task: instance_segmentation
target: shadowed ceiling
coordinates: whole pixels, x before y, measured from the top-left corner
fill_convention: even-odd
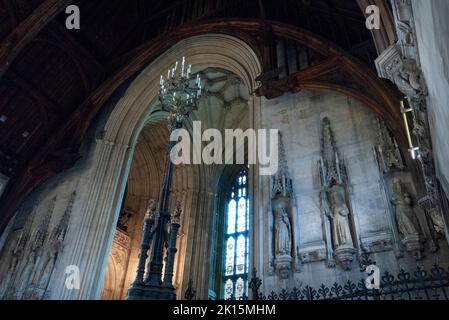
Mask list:
[[[237,19],[280,22],[301,28],[316,35],[323,49],[329,42],[363,62],[370,68],[376,55],[376,48],[371,34],[365,27],[365,17],[357,0],[179,0],[175,1],[159,0],[90,0],[68,1],[44,0],[1,0],[0,8],[0,172],[10,178],[8,187],[0,200],[0,208],[7,198],[6,212],[13,208],[12,202],[20,202],[25,195],[53,174],[71,166],[80,156],[78,150],[84,132],[104,103],[98,101],[106,100],[110,93],[102,90],[102,85],[128,66],[128,62],[138,53],[143,44],[151,43],[155,39],[164,44],[164,37],[170,35],[172,43],[181,39],[176,39],[176,30],[209,21],[230,21]],[[78,5],[81,12],[81,30],[67,30],[65,26],[65,7],[71,3]],[[248,31],[237,29],[232,34],[242,38],[265,39],[263,45],[271,44],[266,30]],[[97,102],[97,108],[88,118],[83,112]],[[265,71],[269,71],[270,63],[265,62]],[[0,225],[1,230],[7,219],[2,219]],[[127,74],[135,74],[140,71],[134,69]],[[263,59],[263,47],[259,51]],[[222,92],[225,97],[231,93]]]

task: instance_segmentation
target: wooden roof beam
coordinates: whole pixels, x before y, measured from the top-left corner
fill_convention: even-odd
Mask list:
[[[31,15],[17,25],[14,29],[0,44],[0,79],[1,79],[21,50],[52,20],[64,9],[74,1],[72,0],[44,0],[31,14]]]

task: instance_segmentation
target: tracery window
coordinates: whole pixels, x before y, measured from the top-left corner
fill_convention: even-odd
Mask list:
[[[249,242],[248,236],[249,224],[249,210],[248,187],[248,173],[246,167],[239,170],[239,174],[232,185],[227,203],[225,215],[226,219],[225,236],[224,265],[224,290],[223,295],[225,300],[233,297],[239,300],[243,295],[248,296],[248,268],[249,260],[248,256]]]

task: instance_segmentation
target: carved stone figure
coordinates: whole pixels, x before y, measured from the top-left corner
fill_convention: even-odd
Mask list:
[[[323,118],[322,123],[321,150],[321,158],[318,163],[318,167],[321,181],[320,202],[320,207],[322,214],[322,223],[326,246],[326,261],[328,267],[335,267],[337,262],[344,270],[349,270],[355,255],[356,251],[354,247],[353,238],[351,227],[351,212],[347,204],[346,193],[346,189],[348,185],[348,177],[345,162],[339,155],[329,118]]]
[[[273,217],[272,241],[270,248],[270,264],[269,268],[273,274],[274,270],[284,280],[288,278],[291,272],[300,272],[300,261],[298,257],[296,249],[299,245],[296,242],[294,225],[295,223],[295,212],[292,180],[289,175],[287,165],[285,150],[282,141],[282,136],[280,136],[280,147],[279,168],[276,174],[271,177],[270,185],[271,189],[271,206]]]
[[[428,211],[432,224],[436,232],[440,234],[441,235],[443,235],[445,231],[445,224],[444,219],[441,213],[436,207],[433,207],[428,210]]]
[[[410,235],[419,235],[418,223],[417,218],[414,212],[412,205],[412,201],[410,196],[408,192],[402,190],[401,182],[398,178],[393,181],[393,195],[392,202],[395,206],[395,213],[399,231],[404,238]]]
[[[149,229],[151,230],[157,220],[158,215],[157,210],[157,202],[153,199],[151,199],[148,201],[147,208],[145,215],[145,219],[148,219],[149,223]]]
[[[412,114],[413,118],[413,127],[412,131],[416,138],[416,143],[415,147],[419,148],[419,155],[418,160],[420,160],[422,172],[426,187],[427,195],[418,201],[420,203],[425,203],[427,213],[431,218],[436,229],[442,229],[442,223],[440,217],[442,217],[441,206],[441,200],[435,189],[437,183],[437,179],[431,139],[429,121],[427,111],[427,102],[425,98],[428,94],[428,90],[423,73],[420,66],[420,58],[416,39],[415,22],[411,0],[391,0],[392,11],[396,24],[396,30],[398,37],[398,42],[392,45],[382,52],[375,62],[379,75],[383,78],[390,79],[405,94],[410,106],[413,110]],[[427,239],[432,242],[436,239]]]
[[[146,216],[150,217],[155,215],[154,214],[156,210],[157,204],[155,200],[153,199],[149,199],[147,205]]]
[[[182,206],[180,201],[177,201],[176,203],[176,207],[175,211],[171,214],[171,221],[169,221],[173,224],[180,224],[180,222],[182,211]]]
[[[275,240],[276,256],[281,255],[291,255],[292,242],[291,241],[291,225],[290,220],[286,211],[284,208],[279,208],[275,214],[275,236],[276,234]]]
[[[392,74],[393,82],[398,86],[399,90],[407,96],[414,98],[418,98],[427,94],[427,89],[425,83],[423,79],[422,73],[416,65],[415,61],[405,59],[400,63],[402,63]]]
[[[333,236],[334,244],[336,248],[341,247],[349,247],[353,248],[353,243],[350,226],[349,217],[350,212],[345,202],[344,197],[344,190],[340,190],[336,190],[331,192],[332,197],[333,201],[332,210],[332,220]]]
[[[398,229],[401,236],[401,239],[406,249],[416,260],[420,260],[422,257],[422,240],[420,226],[413,207],[411,197],[409,193],[403,189],[400,179],[395,178],[393,181],[392,189],[393,193],[392,202],[395,207],[395,213]]]

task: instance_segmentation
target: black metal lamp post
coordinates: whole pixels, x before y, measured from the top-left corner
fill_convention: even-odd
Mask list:
[[[170,141],[167,148],[165,172],[160,195],[159,208],[155,211],[155,205],[150,204],[144,222],[143,234],[136,279],[128,290],[127,300],[172,300],[176,299],[175,289],[172,283],[177,234],[180,226],[181,204],[177,203],[175,212],[171,215],[169,211],[171,186],[173,171],[173,164],[170,158],[170,152],[177,142]],[[162,110],[168,112],[168,126],[170,135],[174,130],[183,128],[185,119],[191,111],[197,110],[197,103],[201,95],[201,80],[199,76],[193,77],[191,73],[191,65],[187,66],[183,57],[180,71],[177,62],[173,68],[168,70],[167,77],[160,76],[160,92],[159,99]],[[151,252],[146,272],[146,277],[144,277],[147,254],[151,248]],[[170,232],[166,231],[169,223]],[[166,256],[164,265],[164,255]],[[163,271],[164,275],[162,280]]]

